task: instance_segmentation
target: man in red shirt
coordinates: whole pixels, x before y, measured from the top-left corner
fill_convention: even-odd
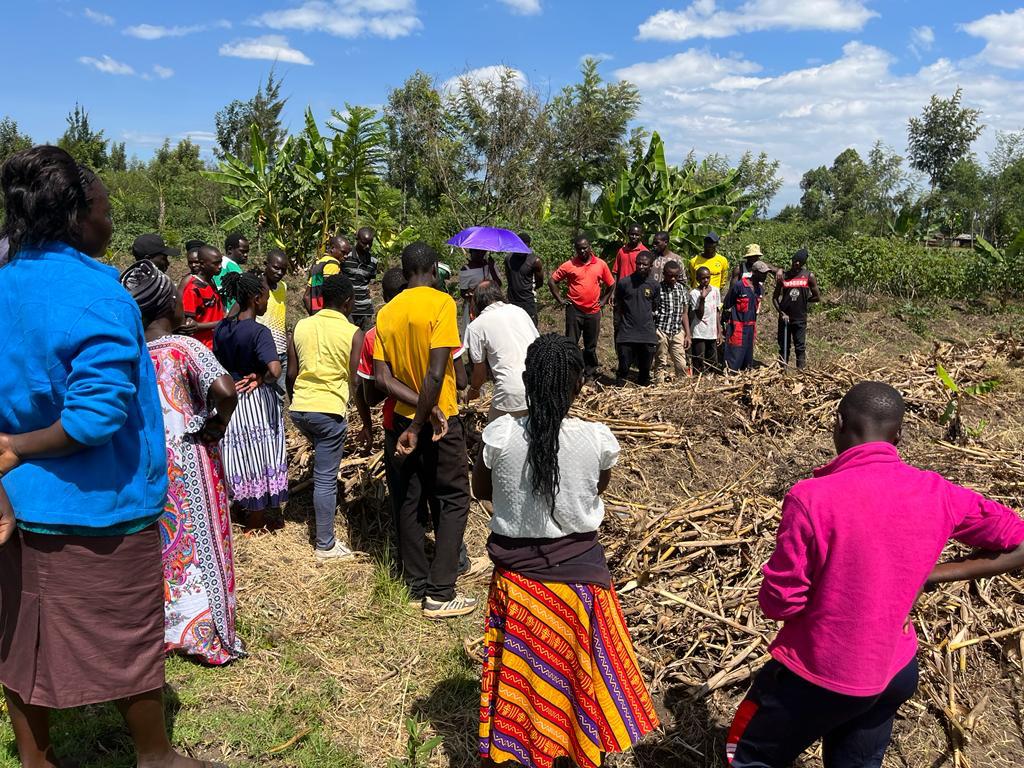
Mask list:
[[[215,246],[205,245],[198,250],[199,274],[189,276],[182,290],[181,302],[186,321],[193,321],[186,326],[192,331],[192,336],[212,350],[213,344],[214,329],[224,316],[224,307],[220,296],[213,282],[214,276],[220,273],[222,262],[222,254]]]
[[[549,277],[548,286],[556,301],[565,308],[566,324],[565,336],[577,342],[583,337],[585,374],[589,379],[596,375],[599,366],[597,347],[600,333],[601,311],[611,295],[611,289],[615,282],[606,263],[594,254],[587,236],[578,236],[574,242],[575,256],[558,267]],[[563,281],[567,284],[567,297],[562,297],[557,284]]]
[[[649,251],[643,243],[643,231],[640,226],[634,224],[627,230],[627,243],[621,247],[618,251],[612,267],[613,277],[616,283],[622,278],[629,277],[636,269],[636,258],[639,253]]]

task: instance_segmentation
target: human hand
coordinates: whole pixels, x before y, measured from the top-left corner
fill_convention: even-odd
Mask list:
[[[355,437],[356,442],[360,447],[363,452],[368,454],[372,450],[373,442],[372,432],[367,425],[363,425],[357,433]]]
[[[16,529],[16,521],[14,511],[7,495],[2,486],[0,486],[0,547],[8,542]]]
[[[479,398],[481,394],[480,389],[472,386],[470,386],[466,392],[466,402],[471,401]]]
[[[256,390],[259,386],[262,380],[262,377],[253,373],[245,376],[235,383],[236,392],[239,394],[246,394]]]
[[[790,321],[788,314],[784,313],[780,313],[780,317],[782,321],[787,325]]]
[[[227,426],[227,424],[219,414],[207,419],[200,431],[198,436],[201,441],[210,445],[218,443],[223,437]]]
[[[415,451],[418,444],[418,431],[414,424],[409,427],[400,436],[396,446],[396,456],[402,458],[408,456]]]
[[[701,289],[701,296],[702,298],[706,298],[709,294],[711,289],[711,285],[709,285],[702,288]]]
[[[184,321],[177,331],[178,333],[186,335],[191,335],[195,333],[197,329],[197,324],[195,319],[191,317],[186,317]]]
[[[692,345],[692,338],[688,335],[685,336],[683,344],[684,350],[690,349]]]
[[[444,438],[448,431],[448,420],[444,413],[438,406],[434,406],[431,412],[430,419],[431,425],[433,432],[433,441],[437,442]]]
[[[21,460],[14,448],[12,435],[0,433],[0,476],[9,472],[21,464]]]

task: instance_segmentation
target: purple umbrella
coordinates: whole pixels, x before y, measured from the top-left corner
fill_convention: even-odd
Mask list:
[[[486,251],[518,253],[529,253],[533,251],[513,232],[506,229],[490,227],[471,227],[462,231],[450,239],[447,244],[468,249],[477,249]]]

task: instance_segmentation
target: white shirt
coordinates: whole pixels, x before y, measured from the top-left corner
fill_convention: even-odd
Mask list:
[[[712,286],[709,293],[705,298],[703,318],[699,318],[691,327],[691,338],[705,340],[714,340],[718,338],[717,327],[717,312],[721,304],[721,297],[719,289]],[[691,310],[696,310],[700,300],[700,289],[692,289],[690,293],[690,302]]]
[[[504,415],[488,425],[482,433],[484,445],[482,457],[485,465],[492,470],[493,514],[490,525],[493,533],[516,538],[559,538],[571,533],[597,531],[603,519],[604,505],[597,488],[600,472],[616,465],[619,455],[619,444],[607,425],[571,418],[564,419],[560,427],[558,461],[560,476],[553,517],[550,500],[534,495],[527,456],[529,444],[525,429],[529,418]]]
[[[464,343],[472,363],[487,362],[495,382],[493,405],[498,410],[509,412],[525,410],[526,402],[523,375],[528,346],[539,336],[538,330],[527,313],[520,307],[502,302],[496,302],[489,305],[467,326]]]

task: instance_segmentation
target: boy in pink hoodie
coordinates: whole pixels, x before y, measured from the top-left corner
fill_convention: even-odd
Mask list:
[[[769,649],[773,659],[758,673],[732,724],[725,747],[731,768],[785,768],[818,739],[822,739],[824,768],[859,768],[881,766],[896,712],[917,688],[916,632],[907,619],[921,588],[942,582],[987,577],[1024,567],[1024,522],[1010,509],[932,473],[904,464],[897,451],[904,412],[902,396],[891,386],[873,381],[855,385],[841,401],[834,431],[837,459],[814,471],[814,477],[797,483],[785,497],[775,551],[765,567],[759,602],[766,616],[784,623]],[[985,551],[958,562],[935,565],[950,538]]]

